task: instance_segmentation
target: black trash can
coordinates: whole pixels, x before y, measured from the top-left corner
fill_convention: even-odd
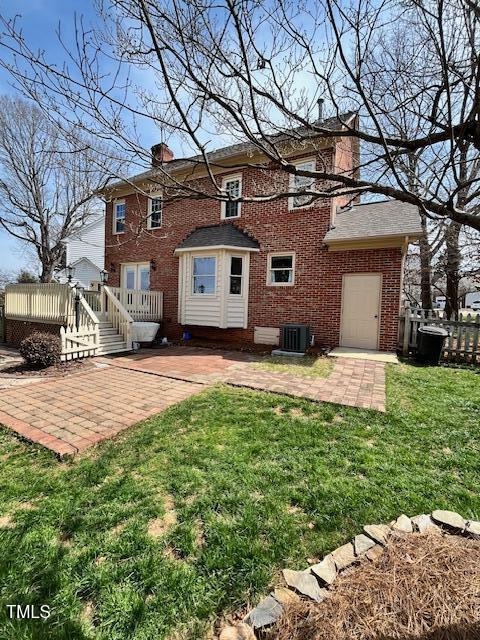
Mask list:
[[[424,325],[426,326],[419,327],[417,344],[416,361],[425,364],[438,364],[442,351],[445,339],[448,335],[447,331],[441,327],[429,325]]]

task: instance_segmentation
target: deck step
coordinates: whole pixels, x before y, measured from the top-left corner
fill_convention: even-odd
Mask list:
[[[114,353],[127,352],[127,346],[125,342],[120,343],[115,343],[115,346],[111,345],[105,346],[107,345],[101,345],[97,348],[96,353],[97,356],[110,354]]]
[[[99,339],[99,344],[102,345],[114,344],[119,343],[123,343],[124,339],[122,335],[114,334],[116,335],[106,336],[103,337],[101,335]]]
[[[100,328],[99,332],[100,336],[114,335],[118,335],[116,330],[114,327],[108,328]]]

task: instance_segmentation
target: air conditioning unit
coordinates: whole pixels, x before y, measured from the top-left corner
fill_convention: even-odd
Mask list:
[[[287,324],[281,326],[280,337],[280,348],[284,351],[300,353],[305,353],[310,343],[310,329],[308,325],[300,324]]]

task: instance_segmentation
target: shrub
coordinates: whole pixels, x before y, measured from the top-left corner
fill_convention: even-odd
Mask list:
[[[22,341],[19,348],[20,354],[28,364],[34,367],[43,368],[53,365],[60,362],[61,350],[61,342],[58,336],[48,333],[34,332]]]

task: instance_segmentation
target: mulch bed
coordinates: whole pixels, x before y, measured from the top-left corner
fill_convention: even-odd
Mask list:
[[[16,362],[2,366],[0,365],[0,377],[14,378],[37,377],[63,377],[73,373],[78,373],[92,368],[92,364],[83,360],[72,360],[74,361],[64,362],[44,368],[33,368],[23,362]]]
[[[331,591],[331,596],[319,604],[303,601],[292,603],[286,607],[283,615],[273,629],[265,635],[270,640],[480,640],[480,540],[467,539],[456,535],[443,535],[437,531],[423,534],[411,534],[391,541],[383,555],[375,562],[364,561],[358,566],[344,572],[337,580]]]

